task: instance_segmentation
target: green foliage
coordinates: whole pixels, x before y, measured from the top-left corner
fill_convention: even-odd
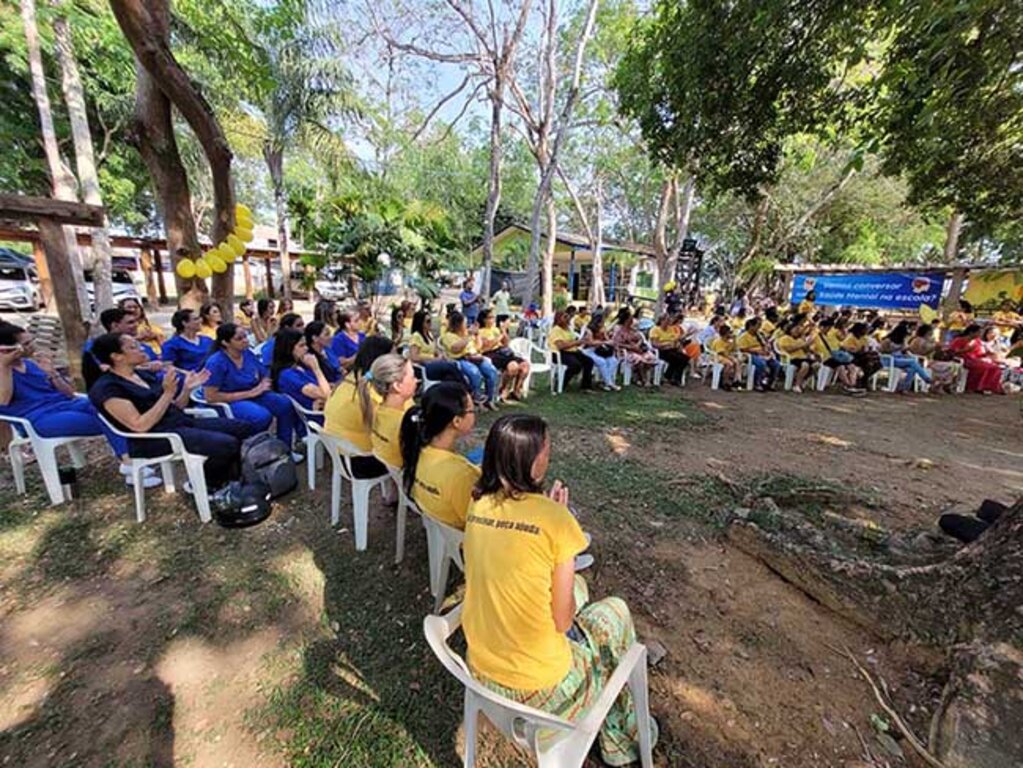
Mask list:
[[[825,127],[843,126],[855,108],[855,92],[844,86],[844,75],[863,60],[869,5],[849,0],[826,0],[812,4],[795,0],[741,0],[731,3],[701,0],[684,3],[659,0],[652,16],[637,25],[634,41],[614,77],[624,113],[637,120],[653,158],[670,167],[684,167],[698,161],[701,181],[715,188],[756,198],[762,186],[777,180],[785,137],[801,132],[825,132]]]
[[[892,175],[905,174],[909,182],[911,203],[934,207],[951,206],[964,213],[976,232],[989,234],[1001,223],[1018,220],[1023,213],[1023,66],[1019,63],[1023,44],[1023,4],[1018,0],[936,0],[924,4],[903,2],[886,5],[886,21],[894,31],[876,87],[880,103],[873,121],[885,158],[884,170]]]

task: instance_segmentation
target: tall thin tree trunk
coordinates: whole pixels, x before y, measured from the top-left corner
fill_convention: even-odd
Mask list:
[[[958,245],[961,231],[964,220],[963,214],[954,210],[951,216],[950,216],[946,231],[946,240],[944,245],[943,254],[944,262],[949,263],[955,261],[958,254],[959,249]]]
[[[545,307],[550,304],[550,294],[544,292],[540,253],[543,234],[542,219],[547,201],[549,188],[542,183],[543,176],[541,176],[541,182],[538,186],[533,199],[530,222],[530,241],[526,269],[525,293],[523,297],[523,306],[528,306],[533,300],[538,290]],[[536,146],[536,153],[542,174],[547,165],[545,141],[541,138],[541,142]],[[555,234],[549,231],[547,233],[548,242],[552,242]],[[548,310],[544,310],[545,314],[549,314]]]
[[[484,299],[488,299],[490,295],[490,279],[494,257],[493,248],[496,216],[500,203],[502,190],[501,169],[503,152],[502,139],[502,115],[504,90],[505,86],[502,74],[498,72],[495,77],[490,99],[491,103],[490,149],[487,202],[485,212],[482,271],[479,292]]]
[[[146,69],[136,60],[136,96],[133,131],[138,148],[152,180],[158,205],[163,218],[168,251],[174,276],[179,306],[197,309],[207,297],[206,284],[197,278],[186,280],[177,275],[176,266],[183,258],[196,259],[202,254],[192,210],[192,205],[187,174],[180,156],[173,128],[170,100],[155,84]]]
[[[60,227],[41,221],[40,230],[52,283],[54,297],[63,328],[69,361],[75,372],[88,329],[89,306],[74,228],[68,226]],[[63,162],[59,153],[43,68],[34,0],[21,0],[21,11],[26,38],[33,93],[39,114],[43,144],[51,179],[53,198],[76,201],[74,178]]]
[[[243,275],[245,290],[245,295],[246,299],[252,300],[254,296],[254,289],[251,264],[250,258],[248,254],[245,254],[242,261]]]
[[[661,191],[653,237],[658,280],[666,267],[668,256],[668,223],[672,199],[677,186],[675,175],[669,175],[664,180]],[[663,283],[658,287],[658,301],[655,313],[660,314],[662,308],[663,294]]]
[[[602,203],[603,187],[601,178],[598,174],[596,181],[595,202],[595,224],[590,243],[592,258],[591,288],[589,299],[590,306],[601,306],[606,302],[603,281],[602,230],[603,219],[602,212]]]
[[[543,282],[543,316],[550,316],[553,311],[553,264],[557,243],[556,239],[557,233],[557,212],[553,197],[548,191],[546,206],[546,211],[548,235],[544,252],[542,276]]]
[[[81,79],[76,61],[71,33],[64,13],[65,7],[62,1],[56,5],[58,14],[53,21],[57,55],[61,68],[64,97],[68,111],[75,151],[77,170],[84,202],[101,207],[103,206]],[[92,270],[96,312],[114,305],[111,277],[111,249],[107,225],[105,218],[103,225],[92,229]]]
[[[273,185],[278,233],[278,249],[282,275],[282,297],[291,301],[291,265],[288,247],[289,239],[283,169],[283,149],[274,146],[269,142],[265,142],[263,149],[264,157],[266,161]]]

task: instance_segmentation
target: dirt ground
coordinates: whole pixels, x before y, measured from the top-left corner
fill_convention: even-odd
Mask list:
[[[90,469],[86,507],[47,509],[36,481],[29,497],[14,497],[8,470],[2,474],[0,533],[0,766],[447,766],[460,764],[460,698],[421,642],[420,618],[429,610],[423,534],[410,524],[406,561],[393,566],[393,518],[375,507],[368,553],[355,553],[348,527],[329,532],[324,488],[299,493],[266,524],[242,533],[197,524],[180,502],[152,496],[150,520],[138,526],[123,486],[101,484],[113,467],[108,462]],[[890,528],[929,528],[944,509],[989,498],[1010,501],[1023,492],[1023,422],[1018,398],[873,396],[861,401],[838,396],[723,393],[694,385],[659,397],[658,408],[680,397],[709,421],[691,429],[642,431],[642,427],[565,428],[554,447],[575,462],[610,454],[616,461],[641,462],[665,484],[599,511],[600,489],[580,491],[583,525],[593,533],[598,565],[589,575],[593,595],[621,594],[632,607],[641,639],[659,641],[668,653],[650,673],[652,707],[662,726],[656,765],[710,768],[863,768],[863,742],[892,766],[921,764],[883,751],[870,724],[878,709],[867,686],[834,650],[846,647],[888,683],[897,706],[925,740],[928,715],[943,682],[941,660],[921,649],[883,643],[807,598],[704,524],[678,524],[658,514],[661,495],[685,505],[688,479],[787,473],[845,484],[870,492],[878,503],[841,513],[864,516]],[[507,766],[525,763],[488,733],[485,764]],[[623,466],[606,464],[611,483]]]

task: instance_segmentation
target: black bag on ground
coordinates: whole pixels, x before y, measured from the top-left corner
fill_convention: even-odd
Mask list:
[[[240,528],[253,526],[267,519],[271,513],[270,489],[262,482],[246,483],[233,481],[211,495],[209,501],[212,517],[220,526],[228,528]]]
[[[269,489],[271,499],[276,499],[294,490],[298,484],[297,471],[289,449],[283,442],[267,433],[261,433],[245,440],[241,447],[242,479],[244,483],[253,483],[260,482],[266,485]]]

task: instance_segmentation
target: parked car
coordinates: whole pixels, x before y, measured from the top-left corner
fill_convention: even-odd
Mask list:
[[[321,270],[314,284],[315,292],[323,299],[330,301],[339,301],[345,299],[349,296],[349,271],[328,267]]]
[[[10,263],[0,263],[0,309],[13,310],[31,310],[40,309],[44,307],[38,276],[34,267],[30,266]]]
[[[139,291],[130,272],[126,270],[114,269],[111,274],[113,297],[115,304],[126,298],[132,298],[142,303],[144,299]],[[91,305],[95,305],[95,289],[91,269],[84,272],[88,297]]]

